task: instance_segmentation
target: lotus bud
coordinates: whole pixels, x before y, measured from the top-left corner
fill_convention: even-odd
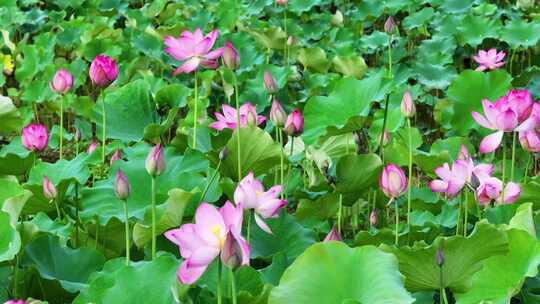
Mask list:
[[[304,119],[302,114],[298,109],[294,109],[289,115],[285,123],[284,130],[287,135],[292,136],[298,136],[302,134],[303,133],[304,123]]]
[[[163,150],[161,144],[156,144],[151,150],[148,155],[146,159],[145,166],[148,173],[150,175],[153,177],[159,176],[164,170],[165,168],[165,163],[163,154]]]
[[[288,4],[288,0],[276,0],[276,3],[279,5],[286,6]]]
[[[239,244],[234,238],[232,232],[229,232],[226,237],[220,257],[224,265],[228,267],[233,269],[237,267],[241,264],[242,260],[242,249]]]
[[[88,147],[87,150],[88,155],[89,154],[92,154],[96,149],[98,145],[98,143],[94,138]]]
[[[31,151],[43,151],[47,147],[48,143],[48,135],[47,130],[45,126],[41,124],[32,124],[34,123],[28,125],[22,129],[22,145],[27,149]]]
[[[219,159],[222,161],[225,160],[228,155],[228,148],[226,146],[220,151],[219,155]]]
[[[343,15],[340,10],[336,10],[336,11],[333,16],[332,14],[331,23],[334,25],[339,27],[343,25]]]
[[[371,226],[376,226],[377,222],[377,213],[376,209],[373,209],[370,213],[369,217],[369,221]]]
[[[342,241],[342,238],[335,226],[331,230],[324,239],[323,242],[334,241]]]
[[[458,153],[458,160],[463,160],[467,161],[471,159],[470,153],[469,152],[465,145],[461,144],[460,149],[460,151]]]
[[[384,147],[385,146],[389,143],[390,139],[390,135],[389,134],[388,129],[385,129],[383,133],[382,143]]]
[[[43,191],[44,196],[49,200],[54,200],[57,196],[57,191],[55,185],[49,180],[47,176],[44,176],[43,179],[42,183]]]
[[[521,144],[522,147],[527,151],[535,153],[536,152],[540,152],[540,140],[539,133],[535,130],[531,130],[529,131],[525,131],[519,132],[519,140]]]
[[[106,87],[116,79],[118,75],[119,71],[117,64],[111,57],[104,55],[97,55],[92,62],[89,71],[89,75],[91,79],[93,84],[99,87]]]
[[[277,90],[277,85],[275,80],[270,72],[271,71],[265,70],[264,73],[263,78],[264,84],[266,91],[270,94],[274,94]]]
[[[293,36],[289,36],[287,40],[287,44],[288,46],[292,46],[294,44],[295,40]]]
[[[75,132],[74,137],[76,141],[80,141],[82,136],[81,133],[80,129],[79,128],[75,128]]]
[[[407,89],[403,95],[401,105],[401,111],[404,116],[408,118],[410,118],[414,116],[416,111],[415,106],[410,93]]]
[[[249,107],[247,111],[246,116],[247,125],[250,126],[257,126],[258,120],[258,116],[256,110],[257,109],[253,106],[254,107]]]
[[[443,250],[440,248],[438,248],[436,252],[436,262],[439,267],[442,267],[444,263],[445,258],[444,255]]]
[[[21,300],[11,299],[13,300],[9,300],[4,303],[5,304],[29,304],[29,302],[24,301],[26,300]]]
[[[123,171],[119,169],[116,174],[115,180],[114,183],[114,187],[115,193],[117,198],[121,200],[127,200],[130,194],[131,190],[129,182],[127,177],[123,172]]]
[[[118,149],[116,149],[112,156],[110,160],[110,164],[112,167],[112,165],[115,161],[120,160],[122,156],[121,155],[121,151]]]
[[[384,25],[384,29],[386,33],[391,34],[393,33],[394,27],[395,25],[394,20],[392,16],[389,16],[386,21]]]
[[[60,94],[64,94],[71,89],[71,88],[73,84],[73,78],[70,72],[64,69],[59,69],[55,74],[53,78],[49,83],[51,90],[55,92]]]
[[[407,188],[407,179],[402,169],[394,164],[389,164],[384,168],[380,178],[379,183],[382,190],[386,196],[392,199],[399,197]]]
[[[238,68],[240,64],[240,59],[238,53],[236,49],[233,45],[232,43],[227,41],[224,45],[222,57],[224,65],[228,68],[233,70]]]
[[[273,98],[270,114],[270,118],[273,124],[277,127],[283,127],[285,122],[287,118],[287,115],[283,108],[277,99]]]

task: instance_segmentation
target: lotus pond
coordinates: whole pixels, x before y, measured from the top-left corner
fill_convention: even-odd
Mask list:
[[[540,157],[540,5],[534,0],[500,1],[474,0],[201,0],[49,0],[0,0],[0,303],[208,304],[417,304],[540,303]]]

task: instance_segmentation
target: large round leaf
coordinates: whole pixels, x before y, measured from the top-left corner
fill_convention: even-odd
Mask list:
[[[356,192],[357,193],[376,185],[382,168],[382,161],[376,154],[370,153],[372,154],[358,155],[347,155],[343,157],[338,161],[336,169],[337,181],[337,190],[344,193]]]
[[[11,223],[9,214],[8,214],[0,210],[0,262],[7,261],[13,259],[18,252],[21,246],[21,242],[19,234]]]
[[[73,303],[80,304],[92,303],[99,304],[115,303],[116,304],[145,304],[149,303],[156,304],[167,304],[174,303],[171,288],[177,279],[176,274],[179,263],[175,258],[168,254],[164,254],[151,261],[132,262],[129,266],[125,266],[125,260],[121,258],[109,261],[105,265],[103,271],[99,272],[92,276],[89,283],[89,287],[78,296]]]
[[[376,304],[383,303],[413,303],[413,299],[403,286],[402,277],[399,272],[396,258],[392,255],[384,252],[373,246],[366,246],[355,248],[349,248],[346,244],[339,242],[317,243],[307,250],[286,270],[281,279],[279,286],[273,289],[270,295],[269,304],[292,304],[367,303]]]
[[[24,264],[28,266],[33,265],[36,267],[42,277],[51,280],[58,280],[64,289],[70,292],[76,292],[86,288],[87,281],[91,273],[100,270],[105,262],[105,258],[94,249],[81,247],[77,249],[72,249],[60,244],[59,238],[50,235],[46,235],[36,239],[31,243],[25,247]]]

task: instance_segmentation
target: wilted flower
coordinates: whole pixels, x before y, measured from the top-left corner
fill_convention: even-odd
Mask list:
[[[540,152],[540,138],[537,130],[531,130],[529,131],[525,131],[519,132],[519,140],[523,149],[524,149],[530,152]]]
[[[177,273],[178,279],[184,284],[192,284],[204,273],[210,263],[221,253],[221,258],[224,264],[231,266],[238,264],[245,265],[249,265],[250,250],[249,246],[245,239],[241,236],[241,232],[243,216],[243,210],[241,205],[234,206],[228,201],[219,210],[214,206],[207,203],[201,203],[197,209],[195,215],[195,223],[184,224],[178,229],[168,230],[164,236],[179,247],[181,255],[184,259]]]
[[[395,24],[394,20],[392,16],[389,16],[385,22],[384,27],[385,32],[392,35]]]
[[[127,177],[123,172],[123,171],[119,169],[116,174],[115,180],[114,183],[114,188],[116,197],[121,200],[127,200],[130,194],[131,190],[129,182]]]
[[[239,67],[240,63],[240,58],[236,49],[232,43],[228,41],[224,43],[222,58],[225,66],[230,69],[236,69]]]
[[[483,138],[480,145],[479,153],[487,153],[495,151],[501,142],[504,132],[510,132],[516,130],[521,132],[525,125],[529,125],[531,120],[527,120],[533,107],[532,99],[527,91],[527,93],[511,91],[507,95],[500,98],[494,103],[489,102],[486,98],[482,102],[484,115],[477,112],[472,112],[473,119],[483,127],[498,131]],[[518,126],[521,122],[523,125]]]
[[[73,79],[72,74],[68,71],[64,69],[59,69],[55,74],[53,78],[49,83],[49,85],[52,91],[57,92],[55,93],[63,94],[70,90],[73,84]]]
[[[383,170],[379,180],[380,187],[386,196],[392,199],[399,197],[407,188],[407,179],[402,169],[394,164],[388,164]]]
[[[497,52],[497,51],[494,47],[488,51],[480,50],[477,55],[473,56],[473,58],[480,66],[475,69],[476,71],[493,70],[497,69],[506,63],[502,61],[505,56],[506,55],[504,51]]]
[[[90,154],[92,154],[96,149],[98,145],[98,143],[94,138],[91,143],[89,145],[87,149],[87,153]]]
[[[147,157],[145,163],[145,167],[149,175],[153,177],[158,176],[165,170],[165,162],[163,153],[163,149],[161,144],[157,144],[152,148]]]
[[[111,57],[104,55],[97,55],[92,62],[89,71],[89,75],[91,79],[93,84],[99,87],[103,87],[107,86],[111,83],[117,78],[119,71],[117,64]]]
[[[336,228],[337,227],[333,227],[330,231],[326,236],[323,241],[323,242],[334,241],[342,241],[342,237],[341,236]]]
[[[57,191],[55,185],[51,182],[47,176],[44,176],[43,179],[42,183],[43,193],[45,197],[49,200],[54,200],[57,196]]]
[[[220,131],[224,129],[235,129],[237,122],[237,114],[236,109],[226,104],[222,104],[222,110],[223,114],[216,112],[215,114],[217,121],[210,124],[209,127]],[[245,127],[248,123],[249,114],[251,113],[253,120],[253,114],[256,114],[256,108],[249,102],[242,105],[239,110],[240,112],[240,126]],[[261,115],[257,115],[257,125],[262,123],[267,119]]]
[[[489,177],[480,180],[480,184],[476,191],[476,195],[479,205],[486,205],[493,201],[495,201],[500,204],[502,203],[507,204],[511,204],[515,202],[519,196],[521,192],[519,185],[513,182],[508,182],[504,188],[504,200],[503,202],[502,194],[503,186],[502,181],[497,178],[493,177]]]
[[[410,118],[414,116],[416,112],[415,105],[412,99],[412,97],[409,91],[407,90],[406,90],[403,95],[401,105],[401,111],[404,116],[408,118]]]
[[[251,171],[247,176],[242,179],[238,185],[234,193],[234,200],[237,205],[242,205],[244,209],[253,209],[255,213],[255,221],[260,228],[266,232],[271,234],[272,232],[268,225],[261,218],[273,218],[278,216],[279,209],[283,207],[287,204],[287,200],[282,200],[278,198],[279,194],[282,190],[282,185],[275,185],[265,192],[263,185],[259,180],[255,178]]]
[[[288,116],[286,121],[285,123],[284,130],[287,135],[292,136],[298,136],[302,134],[303,133],[304,125],[304,118],[302,114],[299,109],[294,109]]]
[[[277,90],[277,86],[276,82],[274,78],[269,70],[265,70],[263,74],[263,83],[266,90],[269,94],[274,94]]]
[[[279,102],[275,97],[272,102],[270,114],[270,119],[275,126],[278,127],[283,127],[285,122],[287,118],[287,115],[285,111]]]
[[[31,151],[43,151],[47,147],[49,138],[46,127],[44,125],[31,123],[22,129],[22,145],[27,149]]]
[[[111,165],[116,161],[121,159],[121,151],[118,149],[117,148],[111,157],[110,161],[110,165]]]
[[[205,36],[203,34],[200,28],[197,28],[193,33],[186,30],[177,38],[170,36],[165,37],[164,43],[166,44],[165,52],[178,61],[184,61],[184,63],[173,72],[173,76],[182,73],[189,73],[197,69],[199,65],[212,69],[217,67],[217,60],[223,53],[223,48],[219,48],[213,51],[211,51],[219,34],[217,29],[212,31]]]

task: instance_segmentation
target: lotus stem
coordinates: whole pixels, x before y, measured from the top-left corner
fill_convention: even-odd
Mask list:
[[[524,183],[527,183],[528,175],[530,167],[531,160],[532,158],[530,153],[529,152],[528,159],[525,170],[524,179]]]
[[[408,173],[409,181],[407,187],[407,220],[407,225],[410,235],[410,222],[411,216],[410,218],[411,210],[411,192],[413,179],[412,168],[412,140],[411,123],[410,118],[407,118],[408,132],[409,151],[408,168]]]
[[[79,233],[79,228],[80,224],[79,217],[79,204],[78,191],[79,185],[77,181],[75,184],[75,206],[76,212],[75,216],[76,216],[75,222],[76,220],[75,227],[75,247],[78,247]]]
[[[151,210],[152,230],[151,251],[152,260],[155,259],[156,255],[156,177],[152,176],[151,181],[151,194],[152,198],[151,203]]]
[[[394,35],[390,34],[388,42],[388,77],[391,78],[392,78],[392,44],[393,36]]]
[[[511,169],[510,180],[513,181],[514,179],[515,160],[515,150],[516,142],[516,132],[513,132],[512,144],[512,148],[511,165]]]
[[[342,220],[342,213],[343,209],[342,204],[342,194],[340,194],[339,197],[338,214],[337,220],[338,232],[341,236],[342,230],[342,226],[341,228]]]
[[[218,162],[218,164],[214,172],[209,181],[205,187],[202,193],[201,197],[201,201],[205,201],[205,198],[208,191],[215,178],[216,177],[220,167],[221,163],[221,158]]]
[[[195,89],[194,112],[193,131],[193,147],[194,151],[196,149],[197,141],[197,128],[198,108],[198,73],[196,68],[195,71],[195,80],[194,78],[195,84]]]
[[[103,96],[102,101],[102,164],[105,164],[106,136],[106,114],[105,103],[105,99]]]
[[[396,201],[394,201],[395,205],[395,243],[396,247],[398,247],[399,241],[399,233],[398,229],[399,219],[399,211],[398,202]]]
[[[57,215],[57,217],[60,221],[61,219],[61,214],[57,200],[58,199],[52,199],[53,204],[54,203]]]
[[[130,260],[130,249],[129,230],[129,221],[128,208],[127,199],[125,199],[124,202],[124,206],[125,226],[125,236],[126,256],[126,266],[129,266]]]
[[[222,263],[220,258],[218,258],[217,280],[217,304],[222,304],[222,293],[221,289],[222,279]]]
[[[230,273],[229,271],[230,275],[231,290],[232,304],[237,304],[237,300],[236,285],[234,274],[232,267],[230,269],[229,267]]]
[[[284,157],[285,151],[283,151],[283,134],[281,130],[282,129],[277,128],[280,147],[280,183],[283,187],[284,185]],[[283,199],[285,194],[285,189],[282,190],[280,194],[281,199]]]
[[[237,80],[235,75],[234,81],[234,85],[236,104],[236,119],[237,125],[236,129],[237,141],[237,166],[238,182],[240,182],[242,178],[241,157],[241,142],[240,127],[241,129],[240,120],[240,112],[238,86]]]
[[[251,229],[251,219],[253,211],[251,208],[248,213],[247,220],[247,228],[246,226],[247,232],[246,231],[247,238],[247,243],[250,243]]]
[[[458,214],[456,224],[456,229],[455,234],[456,236],[459,235],[461,217],[462,209],[462,204],[461,199],[458,203]]]
[[[384,132],[386,129],[388,113],[389,99],[389,93],[386,97],[385,104],[384,116],[383,121],[383,125],[380,136],[379,149],[379,155],[381,159],[383,164],[384,164],[384,151],[383,146],[384,136]]]
[[[464,213],[464,218],[463,235],[465,237],[467,237],[468,223],[468,198],[469,198],[467,189],[466,188],[464,194],[465,194]]]
[[[506,176],[506,147],[505,142],[503,137],[502,144],[503,155],[502,164],[502,186],[501,203],[504,202],[505,193],[504,188],[505,188]]]
[[[63,98],[61,95],[60,100],[60,122],[59,141],[59,158],[62,159],[63,159],[63,117]]]

